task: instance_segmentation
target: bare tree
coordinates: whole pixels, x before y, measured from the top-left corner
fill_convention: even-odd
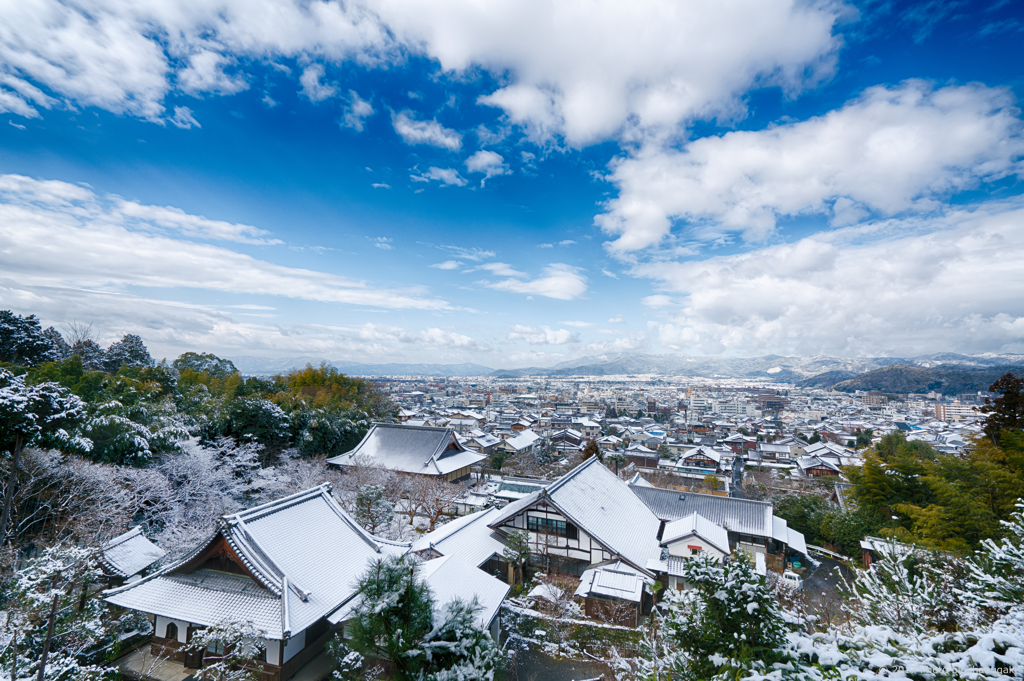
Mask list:
[[[433,531],[437,523],[442,517],[451,513],[451,508],[458,499],[463,496],[465,490],[461,486],[455,485],[438,476],[418,476],[411,481],[409,488],[409,495],[410,507],[426,516],[429,526],[427,531]]]

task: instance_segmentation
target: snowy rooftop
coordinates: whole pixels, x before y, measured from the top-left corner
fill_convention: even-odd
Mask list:
[[[347,453],[328,459],[328,463],[341,466],[355,465],[361,462],[379,465],[391,470],[432,475],[442,475],[479,462],[487,457],[476,452],[466,450],[459,442],[451,428],[375,423],[356,447]]]
[[[505,548],[505,544],[500,535],[490,528],[489,523],[500,513],[497,508],[489,508],[454,520],[429,533],[423,535],[412,544],[412,551],[418,553],[432,548],[443,556],[455,556],[465,562],[475,566],[481,566],[495,554],[500,556]]]
[[[216,625],[226,618],[250,620],[271,638],[281,639],[303,630],[353,597],[355,581],[371,559],[387,553],[408,551],[408,545],[378,542],[350,518],[331,496],[330,487],[325,485],[222,518],[217,533],[177,563],[129,585],[106,592],[106,601],[123,607],[208,626]],[[249,576],[236,576],[211,573],[195,563],[223,537]]]
[[[689,516],[667,523],[664,530],[661,542],[662,545],[668,545],[688,536],[695,535],[700,537],[726,554],[731,553],[728,538],[728,532],[720,526],[708,520],[696,512]]]
[[[149,541],[143,534],[141,528],[137,527],[113,539],[101,548],[101,562],[105,568],[116,575],[122,577],[129,577],[140,572],[162,558],[166,554],[164,550]]]
[[[630,563],[643,569],[649,557],[661,554],[656,538],[660,524],[659,519],[630,491],[630,487],[611,472],[595,457],[591,457],[541,492],[537,492],[506,506],[490,525],[495,527],[518,514],[538,501],[542,492],[572,522],[611,551],[621,556]]]
[[[643,574],[621,560],[616,562],[588,569],[581,576],[580,584],[575,593],[576,596],[585,597],[596,595],[637,602],[641,600],[646,580]]]

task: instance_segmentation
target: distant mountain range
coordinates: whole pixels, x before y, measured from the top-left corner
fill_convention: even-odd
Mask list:
[[[658,375],[669,377],[746,378],[824,388],[835,387],[842,390],[881,390],[885,392],[927,392],[934,389],[944,393],[983,390],[1006,371],[1024,365],[1024,355],[996,354],[965,355],[952,353],[941,353],[912,358],[841,358],[825,356],[805,357],[787,357],[772,355],[750,358],[695,357],[680,355],[656,355],[620,353],[579,358],[546,368],[494,369],[476,364],[427,364],[405,363],[369,364],[309,357],[274,359],[244,356],[231,358],[239,370],[247,374],[271,374],[326,362],[343,373],[359,376],[384,376],[407,375],[457,377],[544,377]]]
[[[936,366],[920,366],[901,364],[885,367],[834,383],[834,389],[847,392],[858,390],[875,390],[887,393],[926,393],[934,391],[946,395],[953,395],[965,393],[987,392],[989,387],[1004,374],[1008,372],[1020,373],[1020,365],[984,366],[976,366],[953,364],[944,364]]]

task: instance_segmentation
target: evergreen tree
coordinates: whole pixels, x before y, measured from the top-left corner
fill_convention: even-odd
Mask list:
[[[43,331],[34,314],[23,317],[15,314],[8,310],[2,310],[0,314],[0,361],[23,366],[32,366],[45,362],[62,360],[62,347],[55,345],[54,333],[59,337],[59,332],[52,328]]]
[[[984,432],[995,444],[999,445],[1003,432],[1009,430],[1020,431],[1024,426],[1024,379],[1015,377],[1012,373],[1007,373],[989,387],[989,391],[1001,395],[994,400],[985,399],[985,409],[987,416],[984,426]]]
[[[366,484],[360,486],[356,494],[354,516],[361,525],[371,533],[375,533],[380,529],[388,526],[394,516],[394,505],[386,499],[385,489],[383,485]]]
[[[361,654],[390,660],[395,666],[395,678],[401,681],[410,681],[426,668],[426,661],[423,655],[409,653],[418,650],[420,642],[431,632],[433,601],[429,588],[415,576],[415,561],[405,556],[391,556],[373,562],[357,583],[358,599],[349,628],[352,647]]]
[[[155,363],[139,335],[126,334],[121,341],[113,342],[105,353],[104,362],[104,369],[109,373],[116,373],[122,366],[135,367],[152,367]]]
[[[39,446],[66,449],[86,450],[91,447],[91,443],[71,435],[84,417],[85,405],[80,399],[58,384],[46,383],[27,387],[22,376],[16,376],[4,369],[0,369],[0,452],[11,454],[2,515],[0,519],[0,544],[4,543],[17,478],[20,454],[26,446]]]
[[[173,361],[172,366],[180,373],[187,371],[207,374],[210,378],[222,379],[239,372],[231,360],[220,358],[210,353],[204,353],[186,352]]]

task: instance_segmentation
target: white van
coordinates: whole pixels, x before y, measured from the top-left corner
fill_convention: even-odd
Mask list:
[[[782,584],[792,589],[797,590],[802,589],[802,580],[796,573],[787,570],[782,575]]]

